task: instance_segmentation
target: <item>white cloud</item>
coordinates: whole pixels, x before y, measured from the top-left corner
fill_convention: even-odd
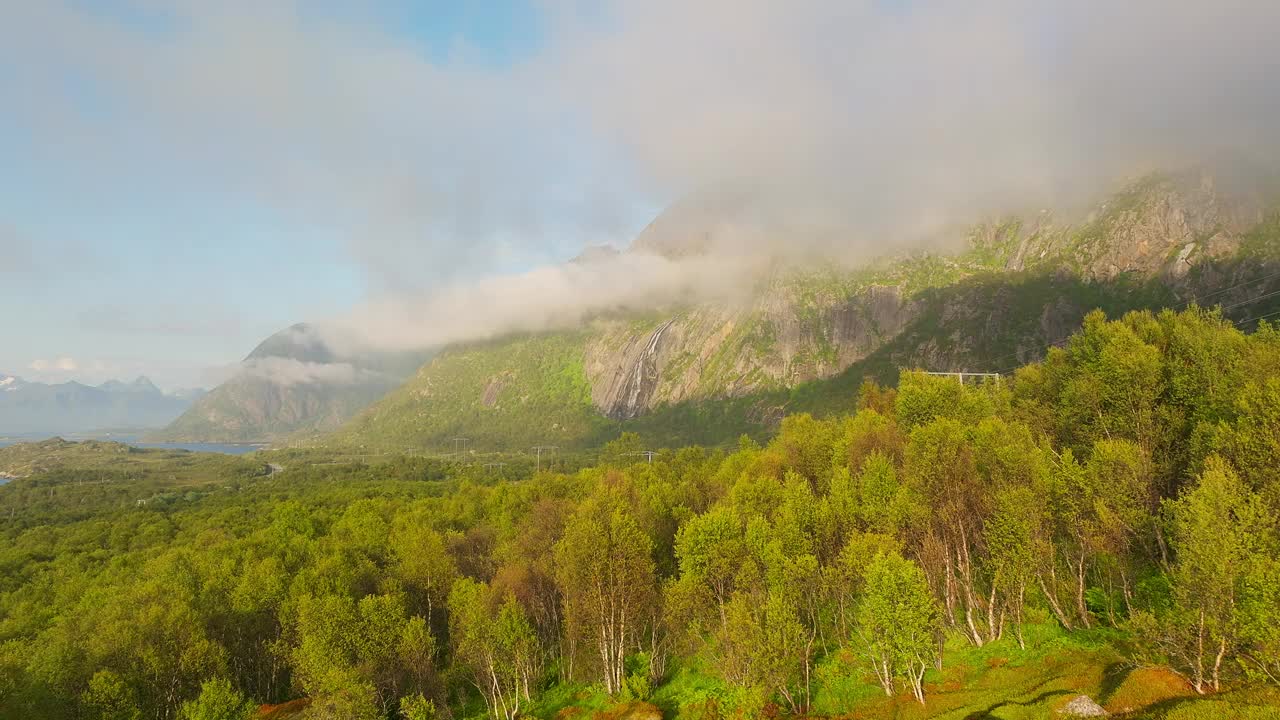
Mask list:
[[[89,385],[97,385],[109,380],[129,382],[143,375],[151,379],[164,389],[190,386],[192,371],[187,366],[170,365],[152,358],[120,357],[82,357],[56,356],[48,358],[38,358],[27,363],[25,370],[19,373],[25,380],[55,384],[74,380]]]
[[[526,64],[495,70],[456,59],[444,66],[424,58],[408,38],[394,36],[356,9],[343,14],[342,21],[296,11],[288,3],[183,2],[157,6],[177,37],[64,2],[7,4],[0,12],[0,59],[25,75],[16,88],[42,88],[5,103],[33,129],[43,153],[75,182],[87,177],[100,191],[123,192],[136,185],[116,183],[119,174],[142,175],[155,184],[180,183],[268,206],[300,224],[323,227],[340,232],[377,287],[403,288],[484,267],[500,252],[518,263],[564,255],[589,236],[620,231],[608,210],[614,170],[597,165],[583,142],[587,134],[567,125],[563,106],[550,104],[546,73]],[[117,112],[87,112],[63,89],[68,71],[81,79],[96,100]]]
[[[1280,118],[1280,84],[1273,81],[1280,59],[1273,31],[1280,26],[1280,4],[1245,0],[1137,0],[1122,3],[990,0],[887,3],[878,0],[780,3],[767,0],[614,2],[607,29],[570,23],[570,38],[560,48],[566,95],[609,136],[629,149],[644,174],[674,195],[724,183],[747,185],[763,196],[783,228],[807,223],[836,230],[843,243],[882,243],[1011,208],[1056,206],[1094,194],[1127,174],[1235,153],[1263,163],[1276,160],[1274,127]],[[777,233],[792,244],[795,233]]]
[[[512,332],[560,329],[576,326],[593,315],[623,309],[641,309],[706,298],[730,298],[742,291],[742,277],[753,277],[762,267],[763,258],[746,255],[733,258],[702,256],[677,261],[646,253],[629,253],[592,263],[545,266],[517,274],[497,275],[474,281],[456,283],[418,295],[397,294],[364,303],[342,317],[332,319],[323,326],[327,341],[341,348],[344,342],[396,350],[441,346],[453,342],[492,337]]]
[[[371,374],[348,363],[319,363],[300,361],[288,358],[268,357],[247,360],[241,364],[240,370],[249,376],[265,379],[277,385],[287,386],[314,383],[333,385],[346,385],[369,379]]]

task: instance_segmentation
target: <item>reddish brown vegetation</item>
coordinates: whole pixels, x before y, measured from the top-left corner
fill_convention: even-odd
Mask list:
[[[295,717],[308,707],[310,700],[309,698],[301,698],[284,703],[275,705],[264,704],[260,706],[258,711],[260,720],[284,720]]]
[[[1195,694],[1186,679],[1166,668],[1154,667],[1143,667],[1134,670],[1130,673],[1106,702],[1104,708],[1113,713],[1122,713],[1134,711],[1168,699],[1191,696]]]

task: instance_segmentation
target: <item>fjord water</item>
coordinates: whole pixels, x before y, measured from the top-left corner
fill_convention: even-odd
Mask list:
[[[203,452],[233,455],[242,455],[265,447],[260,444],[198,443],[166,442],[161,443],[145,442],[138,441],[137,437],[125,436],[96,436],[92,437],[68,436],[63,439],[76,441],[85,440],[106,440],[124,443],[138,448],[151,449],[184,450],[194,452]],[[0,438],[0,448],[22,442],[36,442],[49,438],[30,436],[8,436]]]
[[[192,443],[156,443],[128,442],[133,446],[146,449],[160,449],[183,450],[194,452],[204,452],[234,455],[243,455],[261,449],[266,446],[255,444]]]

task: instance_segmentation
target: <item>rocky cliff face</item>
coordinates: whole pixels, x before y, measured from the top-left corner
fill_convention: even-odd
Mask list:
[[[1241,236],[1262,221],[1264,205],[1253,196],[1221,193],[1213,176],[1197,172],[1173,176],[1159,175],[1141,179],[1097,207],[1082,221],[1075,224],[1059,224],[1046,212],[1024,224],[1028,232],[1018,235],[1006,267],[1012,271],[1052,264],[1089,280],[1110,280],[1125,274],[1183,278],[1196,262],[1228,256],[1238,247]],[[978,242],[1006,244],[1015,239],[987,230],[991,235],[978,238]]]
[[[848,297],[835,293],[820,293],[807,297],[783,282],[772,283],[752,304],[737,308],[707,306],[677,311],[651,323],[604,323],[585,350],[585,367],[595,405],[608,417],[629,420],[659,405],[717,397],[734,397],[831,376],[869,354],[898,332],[913,316],[911,305],[898,288],[872,285]]]

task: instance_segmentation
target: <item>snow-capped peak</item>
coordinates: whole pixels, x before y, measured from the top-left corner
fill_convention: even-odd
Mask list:
[[[0,375],[0,390],[7,391],[15,390],[18,384],[18,378],[14,377],[14,376]]]

